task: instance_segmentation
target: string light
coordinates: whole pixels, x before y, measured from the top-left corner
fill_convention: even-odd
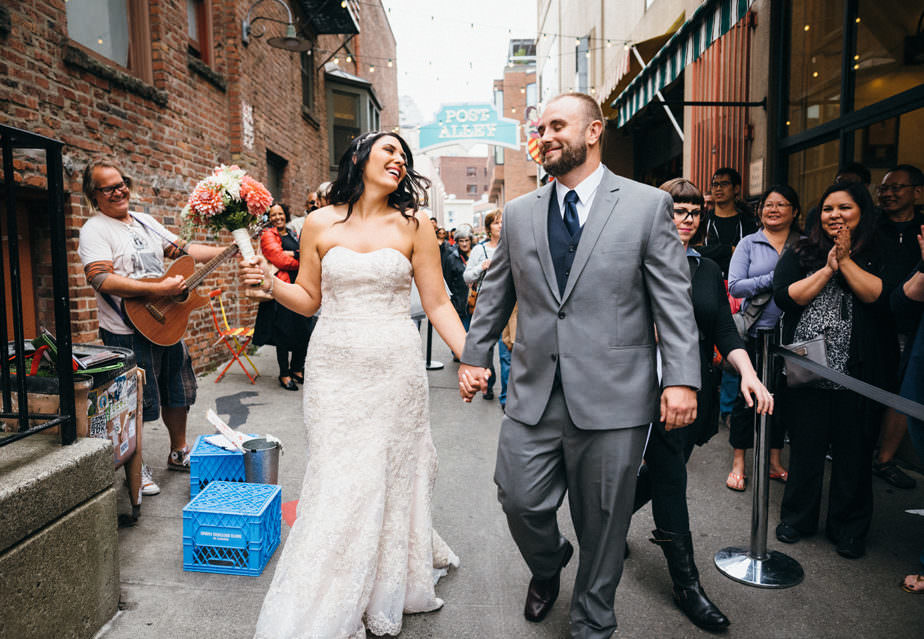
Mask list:
[[[375,71],[375,66],[370,64],[368,69],[370,73],[374,73]]]
[[[389,68],[393,67],[393,62],[391,58],[389,58],[387,64],[387,65]]]
[[[350,63],[352,62],[352,57],[351,55],[347,55],[345,59],[345,62],[349,64]]]

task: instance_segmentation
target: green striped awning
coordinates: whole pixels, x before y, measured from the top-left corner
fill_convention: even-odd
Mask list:
[[[727,32],[744,17],[754,0],[706,0],[654,56],[636,77],[611,104],[611,108],[618,111],[618,126],[623,126],[641,109],[648,104],[658,91],[674,81],[685,67],[691,64],[717,39]]]

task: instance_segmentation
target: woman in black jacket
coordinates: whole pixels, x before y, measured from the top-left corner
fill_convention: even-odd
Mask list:
[[[876,216],[872,200],[864,185],[836,183],[826,190],[821,200],[820,223],[798,245],[781,256],[774,274],[774,299],[783,312],[783,344],[800,342],[823,336],[828,367],[881,387],[890,387],[894,368],[888,365],[888,355],[895,347],[885,343],[891,334],[877,329],[888,320],[888,301],[894,284],[883,280],[883,261],[876,244]],[[826,380],[784,390],[780,406],[789,428],[791,447],[789,477],[784,493],[776,536],[782,542],[793,543],[817,530],[821,502],[826,453],[831,446],[832,466],[826,533],[842,557],[857,558],[863,556],[872,513],[871,460],[881,409],[874,403]]]
[[[688,329],[699,333],[702,388],[698,394],[697,419],[685,428],[666,430],[664,423],[654,424],[645,454],[645,465],[639,475],[634,506],[636,511],[651,499],[655,528],[652,541],[660,546],[665,555],[672,580],[675,601],[693,623],[708,630],[721,630],[730,622],[703,592],[694,561],[686,496],[686,464],[695,445],[707,442],[717,431],[718,376],[712,365],[714,345],[741,375],[741,391],[747,403],[761,413],[772,412],[773,399],[759,380],[733,322],[721,271],[716,263],[701,256],[690,248],[706,229],[701,223],[704,203],[702,194],[689,180],[678,178],[661,185],[674,199],[673,220],[687,253],[692,283],[692,297],[696,325]],[[678,282],[677,286],[686,286],[686,282]]]

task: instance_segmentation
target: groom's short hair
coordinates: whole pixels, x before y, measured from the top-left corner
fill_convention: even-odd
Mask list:
[[[604,136],[606,129],[606,121],[599,103],[591,96],[585,93],[579,92],[567,92],[558,95],[550,101],[553,102],[566,97],[574,98],[580,102],[583,108],[585,119],[585,126],[596,120],[600,121],[602,125],[600,137],[598,143],[602,149]]]

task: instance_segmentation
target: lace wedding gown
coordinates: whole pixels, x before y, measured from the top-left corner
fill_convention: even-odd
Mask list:
[[[387,248],[364,254],[335,246],[322,258],[322,313],[312,336],[307,359],[304,404],[309,456],[295,523],[286,542],[257,622],[256,639],[364,639],[366,627],[375,635],[399,634],[403,614],[436,610],[444,604],[434,593],[434,582],[451,565],[459,565],[455,555],[431,527],[431,497],[438,462],[430,434],[427,378],[421,355],[419,334],[408,313],[413,266],[401,252]]]

